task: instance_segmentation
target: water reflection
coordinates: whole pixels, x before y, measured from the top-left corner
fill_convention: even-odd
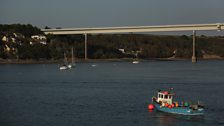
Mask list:
[[[153,115],[153,118],[152,119],[156,122],[158,126],[165,126],[170,125],[174,126],[178,124],[178,125],[181,124],[183,125],[192,124],[190,125],[195,124],[204,124],[204,116],[190,116],[180,115],[165,113],[157,111],[150,111],[152,112],[148,112]]]

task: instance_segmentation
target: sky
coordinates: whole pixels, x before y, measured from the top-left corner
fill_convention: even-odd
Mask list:
[[[53,28],[59,27],[64,28],[78,28],[101,27],[138,26],[153,25],[161,25],[184,24],[193,24],[216,23],[224,23],[224,0],[0,0],[0,24],[13,24],[17,23],[26,24],[31,24],[40,28],[44,28],[46,26]]]

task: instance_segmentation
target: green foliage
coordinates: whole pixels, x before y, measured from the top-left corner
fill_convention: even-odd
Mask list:
[[[45,59],[49,59],[51,58],[50,54],[50,50],[46,45],[38,44],[32,45],[26,44],[21,45],[23,46],[19,46],[18,50],[18,54],[20,59],[32,59],[36,60]]]
[[[142,58],[146,59],[151,58],[166,58],[174,56],[174,51],[176,51],[175,56],[181,58],[191,58],[192,54],[192,36],[160,36],[137,34],[120,34],[116,35],[112,34],[106,34],[104,35],[101,34],[97,35],[88,35],[88,58],[98,59],[111,58],[134,58],[136,54],[132,52],[138,52],[138,58]],[[75,57],[80,58],[84,58],[84,35],[62,35],[60,36],[50,36],[50,42],[49,46],[50,52],[50,57],[54,59],[59,59],[63,58],[63,53],[70,57],[70,53],[71,47],[74,47],[75,52],[74,53]],[[198,57],[202,57],[201,50],[205,50],[209,53],[215,54],[217,55],[224,56],[224,38],[220,39],[219,37],[206,37],[197,37],[196,44],[196,53]],[[125,54],[124,54],[117,49],[125,49]]]
[[[135,57],[147,59],[150,58],[166,58],[174,56],[175,51],[175,57],[184,58],[191,58],[192,54],[192,36],[188,36],[184,35],[180,36],[169,36],[163,35],[157,36],[153,35],[133,34],[100,34],[96,35],[88,35],[88,58],[98,59],[109,58],[135,58]],[[33,26],[29,24],[25,25],[21,24],[5,25],[0,25],[0,58],[9,58],[32,59],[38,60],[45,59],[53,59],[57,60],[63,58],[63,54],[66,53],[67,57],[71,57],[71,48],[74,47],[74,56],[77,58],[84,58],[84,35],[60,35],[56,36],[52,35],[47,35],[47,45],[38,44],[30,45],[29,43],[31,40],[29,36],[39,34],[44,34],[38,28]],[[203,35],[197,37],[196,42],[196,51],[197,57],[202,57],[203,53],[212,54],[218,55],[224,57],[224,37],[220,36],[214,37],[208,37]],[[19,33],[23,34],[26,38],[18,38],[19,43],[8,42],[7,45],[16,49],[15,51],[10,53],[6,53],[5,49],[5,43],[1,40],[4,35],[9,35],[13,33]],[[123,53],[117,49],[124,49],[126,53]]]
[[[0,23],[0,32],[5,33],[3,32],[12,33],[20,33],[24,35],[26,37],[30,37],[31,35],[42,34],[43,34],[39,28],[35,27],[30,24],[25,25],[23,24],[15,24],[7,25],[9,24],[1,25]]]

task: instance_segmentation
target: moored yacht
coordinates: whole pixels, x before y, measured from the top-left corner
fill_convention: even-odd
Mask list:
[[[70,69],[75,67],[76,65],[74,60],[73,47],[71,50],[72,60],[72,62],[66,66],[69,67],[67,68],[71,68]]]
[[[67,58],[65,52],[64,55],[64,61],[62,65],[60,65],[59,70],[64,70],[68,69],[68,64],[67,66],[68,62],[67,64]]]

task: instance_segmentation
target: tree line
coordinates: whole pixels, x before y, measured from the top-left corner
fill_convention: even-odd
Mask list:
[[[88,58],[95,59],[122,58],[135,58],[137,57],[142,59],[159,58],[166,58],[174,56],[178,58],[191,58],[192,54],[192,36],[188,36],[184,35],[180,36],[160,35],[139,34],[99,34],[95,35],[88,35]],[[0,58],[5,59],[15,58],[20,59],[31,59],[38,60],[42,59],[51,60],[58,60],[63,59],[64,52],[69,58],[71,55],[71,48],[74,47],[74,54],[76,58],[84,58],[84,35],[47,35],[47,44],[45,45],[39,43],[32,45],[29,43],[31,40],[30,35],[43,34],[40,29],[31,25],[14,24],[10,25],[0,25]],[[203,36],[197,36],[196,43],[196,51],[197,57],[202,57],[203,53],[212,54],[224,57],[224,36],[216,36],[210,37],[202,35]],[[17,42],[3,42],[2,38],[6,35],[9,35],[13,33],[19,33],[25,36],[24,38],[17,38]],[[11,52],[8,52],[5,50],[6,44],[15,50]],[[124,52],[118,50],[123,48]]]

